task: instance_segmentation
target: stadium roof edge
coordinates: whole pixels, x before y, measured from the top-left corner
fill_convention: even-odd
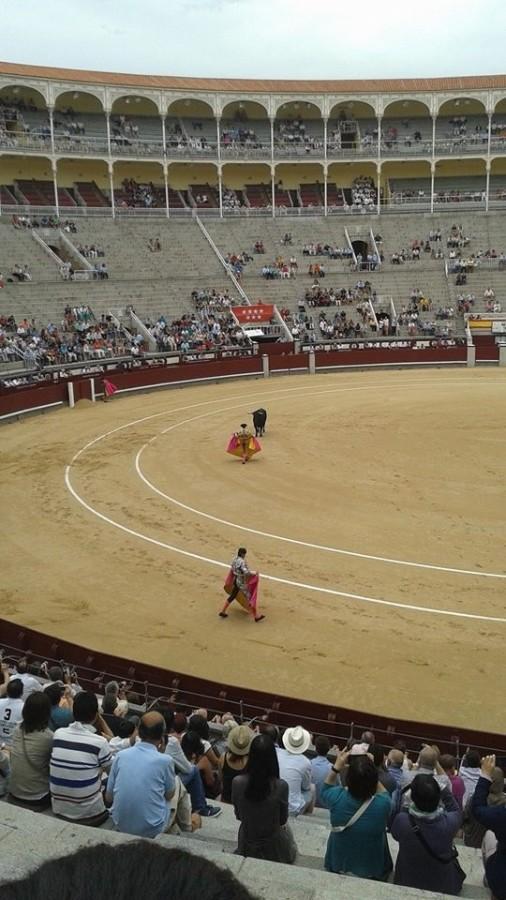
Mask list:
[[[246,79],[213,78],[199,77],[144,75],[83,70],[13,63],[0,61],[0,76],[8,76],[70,81],[85,84],[117,85],[146,88],[219,92],[286,92],[303,94],[316,92],[327,93],[387,93],[392,92],[455,91],[506,88],[506,74],[430,78],[339,80]]]

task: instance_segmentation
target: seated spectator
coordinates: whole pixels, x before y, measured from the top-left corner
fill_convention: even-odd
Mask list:
[[[124,715],[118,701],[117,695],[113,694],[106,694],[102,701],[102,716],[114,736],[118,734],[119,724]]]
[[[446,786],[442,791],[433,774],[416,774],[411,786],[412,801],[409,810],[401,810],[393,819],[391,825],[392,836],[400,843],[395,867],[394,884],[442,893],[454,896],[460,893],[465,876],[457,861],[458,855],[454,847],[453,842],[462,821],[462,815],[450,789]]]
[[[230,730],[227,739],[227,748],[224,754],[220,757],[219,761],[222,783],[222,794],[221,798],[224,803],[232,803],[232,785],[233,781],[245,768],[247,764],[249,749],[254,736],[253,732],[247,725],[237,725]]]
[[[48,696],[51,706],[50,708],[49,727],[53,733],[59,728],[67,727],[73,720],[72,709],[67,705],[64,706],[60,705],[63,699],[71,698],[70,689],[60,684],[54,683],[49,685],[44,689],[44,693]]]
[[[459,773],[464,783],[465,789],[462,804],[464,809],[472,797],[479,778],[481,777],[480,758],[479,751],[468,748],[461,762]]]
[[[377,743],[370,743],[368,752],[372,757],[378,773],[378,778],[380,782],[390,795],[392,795],[397,787],[397,783],[394,777],[387,768],[385,762],[385,754],[384,749]]]
[[[324,806],[321,800],[321,788],[331,768],[331,764],[328,759],[328,754],[330,750],[330,742],[326,736],[318,736],[315,740],[314,744],[316,753],[316,757],[311,760],[311,780],[315,787],[315,806],[320,808]]]
[[[13,735],[10,758],[11,770],[9,784],[9,799],[21,805],[27,804],[32,807],[47,808],[51,805],[49,789],[49,767],[53,738],[53,734],[49,727],[49,719],[51,708],[49,697],[45,692],[34,692],[25,701],[22,712],[22,720]]]
[[[113,754],[120,752],[132,746],[140,740],[138,736],[138,730],[134,721],[122,717],[119,721],[118,733],[114,735],[109,741],[109,746]]]
[[[75,721],[65,728],[58,729],[54,734],[53,744],[50,762],[50,786],[52,809],[54,814],[70,821],[94,826],[102,824],[108,817],[102,795],[102,775],[110,769],[112,757],[108,742],[113,735],[98,713],[98,702],[94,693],[82,691],[75,698],[73,712]]]
[[[279,765],[274,744],[270,736],[264,733],[255,737],[252,741],[245,773],[234,778],[232,785],[232,800],[237,818],[241,823],[239,830],[237,852],[243,856],[292,864],[296,860],[297,849],[292,833],[288,825],[288,784],[280,778]]]
[[[10,773],[10,756],[8,751],[4,749],[0,749],[0,797],[4,797],[7,792],[8,786],[8,781]]]
[[[81,900],[134,900],[139,897],[189,900],[256,900],[253,896],[230,872],[199,855],[177,848],[169,849],[148,841],[130,841],[114,845],[104,843],[83,847],[72,854],[46,862],[25,878],[2,884],[2,900],[68,900],[72,897]]]
[[[397,787],[402,777],[404,761],[404,753],[399,748],[392,748],[387,757],[387,764],[388,772],[395,781]]]
[[[484,864],[487,884],[493,895],[493,900],[506,900],[506,806],[496,806],[487,804],[496,762],[495,754],[484,757],[481,761],[480,776],[472,797],[471,810],[475,820],[487,828],[488,832],[492,832],[496,840],[484,841]]]
[[[160,712],[148,712],[141,719],[139,727],[140,742],[116,755],[112,764],[107,784],[106,800],[111,804],[111,815],[115,826],[120,832],[151,838],[171,828],[176,818],[178,826],[185,831],[192,831],[192,818],[189,798],[180,780],[176,779],[173,760],[164,751],[165,722]],[[196,816],[195,827],[200,827]]]
[[[104,691],[104,700],[109,696],[114,696],[117,701],[117,706],[114,708],[118,710],[117,715],[125,716],[128,712],[128,703],[125,692],[125,682],[123,682],[121,686],[117,681],[111,681],[106,683]]]
[[[449,754],[443,754],[439,761],[443,770],[448,777],[450,781],[452,793],[460,809],[463,809],[463,799],[465,791],[465,785],[463,779],[456,773],[456,758]]]
[[[278,752],[278,759],[281,778],[287,782],[289,789],[289,814],[293,816],[313,813],[315,798],[315,790],[311,780],[311,764],[308,758],[304,755],[310,746],[311,740],[310,733],[299,726],[285,730],[282,740],[283,746]]]
[[[26,659],[18,659],[16,667],[16,672],[11,675],[11,679],[16,678],[22,681],[23,685],[23,700],[26,700],[29,694],[35,691],[41,691],[43,686],[39,680],[28,672],[28,663]]]
[[[209,805],[206,801],[204,787],[200,771],[193,761],[186,756],[181,744],[181,736],[186,727],[186,717],[181,714],[176,714],[170,709],[166,709],[163,713],[168,734],[166,742],[165,753],[171,757],[174,763],[175,771],[190,795],[191,806],[192,812],[197,813],[202,817],[213,818],[221,814],[221,807]],[[195,743],[203,750],[200,739]],[[175,723],[177,715],[183,720]]]
[[[13,734],[16,727],[22,720],[23,701],[22,697],[23,691],[23,684],[20,679],[14,678],[7,683],[6,690],[6,696],[0,699],[0,741],[6,746],[10,748],[13,738]]]
[[[219,759],[214,752],[209,741],[210,733],[209,725],[207,721],[207,716],[203,716],[202,711],[200,711],[193,714],[188,721],[188,729],[197,733],[200,737],[204,746],[204,752],[211,765],[216,768],[218,767]]]
[[[64,687],[69,686],[71,690],[72,697],[82,689],[77,682],[77,674],[74,669],[64,669],[58,665],[48,667],[47,664],[42,664],[41,669],[51,683],[57,683]],[[62,699],[62,704],[67,705],[71,705],[64,699]]]
[[[392,813],[395,814],[402,807],[409,806],[411,799],[409,787],[414,778],[418,774],[427,774],[434,775],[441,788],[448,787],[451,791],[451,785],[450,780],[443,770],[439,763],[439,753],[437,748],[425,745],[420,752],[416,766],[409,770],[404,770],[399,784],[392,797]]]
[[[331,769],[321,790],[322,800],[329,809],[332,829],[328,839],[325,861],[325,869],[331,872],[352,874],[356,876],[378,880],[386,880],[392,868],[392,864],[386,836],[386,827],[390,811],[390,797],[379,781],[377,771],[372,760],[362,752],[364,745],[358,745],[361,752],[354,756],[354,748],[339,752],[335,765]],[[346,787],[337,784],[338,776],[343,773],[348,762],[346,774]]]
[[[189,761],[197,767],[203,784],[205,796],[210,799],[214,799],[218,797],[221,792],[221,781],[218,771],[213,768],[205,752],[205,745],[198,733],[194,731],[188,731],[183,736],[181,742],[181,746],[185,755]]]
[[[472,796],[468,801],[464,811],[463,829],[465,845],[470,847],[481,848],[487,828],[474,817],[472,807]],[[504,792],[505,780],[503,770],[496,766],[490,773],[491,781],[487,801],[487,805],[493,807],[502,807],[506,806],[506,793]]]

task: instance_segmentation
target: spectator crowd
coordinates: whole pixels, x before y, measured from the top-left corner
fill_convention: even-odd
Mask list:
[[[455,843],[457,837],[470,847],[481,848],[485,881],[494,900],[506,899],[506,798],[503,769],[496,765],[496,757],[469,748],[461,761],[425,743],[414,760],[401,739],[388,748],[379,745],[373,733],[367,730],[338,749],[323,734],[314,738],[299,724],[282,732],[266,717],[248,724],[237,722],[231,713],[218,714],[212,722],[205,708],[187,714],[176,707],[175,696],[146,705],[127,683],[107,682],[99,695],[82,688],[75,673],[60,665],[30,664],[24,658],[12,664],[2,663],[0,683],[0,791],[10,802],[34,811],[49,810],[64,821],[98,828],[110,819],[115,830],[141,838],[153,838],[162,833],[191,833],[222,812],[215,800],[232,806],[238,823],[236,852],[242,856],[293,864],[298,856],[295,821],[319,808],[328,810],[330,830],[322,855],[326,871],[458,896],[466,878]],[[395,862],[390,850],[397,844]]]

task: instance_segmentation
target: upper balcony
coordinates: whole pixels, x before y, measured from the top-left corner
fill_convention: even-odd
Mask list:
[[[265,104],[255,99],[233,100],[224,104],[217,116],[217,99],[209,97],[209,102],[192,96],[164,101],[160,93],[157,100],[127,92],[120,96],[117,88],[107,111],[98,91],[64,90],[56,95],[50,108],[41,92],[24,84],[11,84],[0,89],[0,153],[41,154],[57,157],[99,157],[105,159],[149,159],[163,161],[207,161],[217,163],[259,161],[273,164],[277,161],[386,161],[390,159],[417,159],[500,156],[506,153],[506,99],[498,99],[490,117],[483,102],[472,96],[441,100],[439,105],[415,99],[394,100],[386,105],[380,118],[372,103],[350,98],[325,106],[306,100],[265,98]]]

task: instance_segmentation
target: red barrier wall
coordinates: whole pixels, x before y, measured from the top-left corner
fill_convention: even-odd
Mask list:
[[[222,360],[205,360],[174,365],[159,366],[147,368],[138,368],[118,373],[111,374],[111,379],[118,388],[123,389],[136,386],[147,386],[196,379],[210,379],[228,376],[235,376],[246,373],[262,375],[262,361],[260,356],[253,357],[240,357]]]
[[[416,350],[410,348],[388,349],[384,350],[376,349],[333,351],[316,351],[315,358],[317,368],[328,366],[354,366],[380,364],[386,364],[394,366],[408,363],[415,364],[432,364],[454,362],[465,362],[467,357],[467,350],[465,346],[458,346],[454,347],[439,347]]]
[[[238,376],[242,374],[262,375],[262,353],[256,356],[209,360],[204,359],[175,364],[155,365],[117,371],[109,370],[108,377],[121,389],[167,384],[200,379],[215,379]],[[315,351],[316,368],[336,366],[402,365],[407,364],[416,365],[446,363],[466,363],[466,346],[440,347],[415,350],[409,348],[327,351]],[[4,389],[0,392],[0,416],[58,401],[67,401],[66,380],[58,384],[45,383],[27,387]],[[286,348],[293,345],[275,344],[259,348],[269,355],[270,368],[274,371],[288,371],[294,369],[308,369],[309,359],[307,353],[286,352]],[[90,398],[90,375],[71,378],[74,384],[75,400]],[[480,352],[485,355],[479,356],[477,347],[477,359],[493,359],[494,348],[488,342]],[[95,375],[96,389],[99,393],[102,389],[100,375]],[[496,357],[499,352],[495,346]]]
[[[8,392],[6,392],[0,396],[0,416],[16,412],[20,410],[31,409],[60,401],[66,402],[67,398],[67,387],[65,382],[57,384],[52,384],[42,383],[38,385],[29,387],[15,388]]]
[[[306,371],[308,371],[309,358],[307,353],[301,353],[297,354],[293,353],[288,355],[275,356],[270,358],[270,368],[274,371],[302,368]]]
[[[486,335],[474,334],[474,341],[476,349],[476,361],[499,361],[499,348],[494,335]]]

